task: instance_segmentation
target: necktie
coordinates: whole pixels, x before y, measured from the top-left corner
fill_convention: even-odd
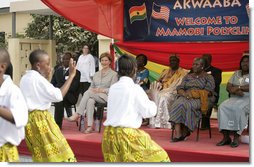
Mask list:
[[[65,68],[63,68],[63,74],[64,76],[67,71],[67,69]]]

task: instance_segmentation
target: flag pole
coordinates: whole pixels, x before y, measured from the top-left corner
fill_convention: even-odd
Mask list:
[[[150,31],[151,19],[154,6],[154,2],[153,1],[151,14],[149,20],[149,22],[148,33],[149,31],[148,35],[150,35]],[[147,20],[148,20],[148,19],[147,18]]]
[[[150,35],[149,25],[148,16],[147,9],[145,3],[146,2],[144,2],[146,13],[147,26],[148,30],[148,35]]]

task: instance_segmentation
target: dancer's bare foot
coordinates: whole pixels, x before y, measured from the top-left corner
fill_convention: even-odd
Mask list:
[[[78,121],[79,117],[80,117],[80,115],[76,113],[75,113],[70,117],[66,118],[67,120],[71,122],[75,122]]]

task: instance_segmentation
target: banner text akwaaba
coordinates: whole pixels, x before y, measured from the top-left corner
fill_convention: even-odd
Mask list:
[[[141,0],[131,1],[125,0],[124,9],[125,7],[124,19],[125,23],[124,30],[124,40],[127,41],[201,41],[249,41],[249,16],[250,12],[248,0],[173,0],[169,1],[165,0],[149,1]]]

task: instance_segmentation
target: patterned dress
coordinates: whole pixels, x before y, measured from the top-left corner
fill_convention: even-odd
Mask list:
[[[223,102],[219,107],[218,114],[219,130],[225,129],[223,130],[237,131],[237,132],[240,136],[241,134],[246,126],[247,126],[249,113],[250,111],[250,93],[248,92],[244,92],[244,96],[242,97],[234,95],[230,95],[230,98]],[[242,86],[250,84],[249,83],[249,74],[247,75],[242,76],[240,69],[239,71],[236,71],[230,79],[229,82],[230,83],[234,85],[238,85]]]
[[[28,123],[25,129],[26,135],[25,141],[29,150],[32,154],[33,163],[34,162],[75,162],[77,161],[73,152],[67,141],[61,132],[61,131],[58,126],[55,122],[54,119],[49,111],[45,110],[46,111],[33,110],[35,111],[29,112],[29,118]]]
[[[102,143],[102,148],[105,162],[170,162],[169,158],[166,151],[161,148],[157,143],[152,140],[149,134],[142,130],[133,128],[115,127],[107,126],[104,130],[103,138]]]
[[[25,73],[22,77],[20,83],[20,88],[25,98],[26,102],[29,112],[28,118],[28,122],[25,128],[25,140],[28,148],[32,155],[33,162],[76,162],[75,156],[72,150],[67,141],[61,132],[52,115],[47,109],[50,108],[51,102],[58,102],[63,100],[62,94],[59,88],[55,88],[51,83],[38,72],[34,70],[30,70]]]
[[[151,138],[149,134],[144,131],[139,129],[142,123],[142,118],[149,118],[155,115],[157,108],[155,103],[149,100],[148,96],[142,88],[138,85],[134,83],[132,78],[124,76],[120,77],[119,81],[112,85],[109,90],[107,112],[107,117],[104,123],[103,123],[105,127],[102,140],[102,151],[105,162],[169,162],[170,160],[166,151],[154,141]]]
[[[185,126],[189,128],[189,130],[194,131],[198,121],[201,117],[202,116],[201,109],[201,100],[199,99],[188,99],[185,97],[178,95],[177,94],[176,100],[175,100],[170,108],[169,113],[170,116],[169,121],[173,123],[181,123],[185,125]],[[211,92],[213,92],[215,85],[213,77],[210,75],[206,74],[197,78],[190,74],[189,74],[184,77],[182,82],[177,88],[177,90],[182,89],[186,91],[187,90],[207,90]],[[208,98],[209,100],[209,105],[212,105],[214,101],[214,96]]]
[[[163,85],[163,89],[158,93],[158,100],[157,104],[158,108],[157,109],[157,113],[155,117],[150,118],[149,125],[150,123],[150,127],[161,128],[171,128],[171,124],[168,122],[169,118],[169,109],[175,98],[175,96],[177,93],[176,88],[181,82],[183,78],[187,73],[188,71],[184,69],[180,68],[177,69],[179,70],[174,71],[170,70],[172,69],[166,70],[162,73],[160,78],[159,80],[162,84]]]
[[[19,162],[19,155],[17,147],[9,143],[8,143],[4,144],[4,145],[0,147],[0,162]]]

